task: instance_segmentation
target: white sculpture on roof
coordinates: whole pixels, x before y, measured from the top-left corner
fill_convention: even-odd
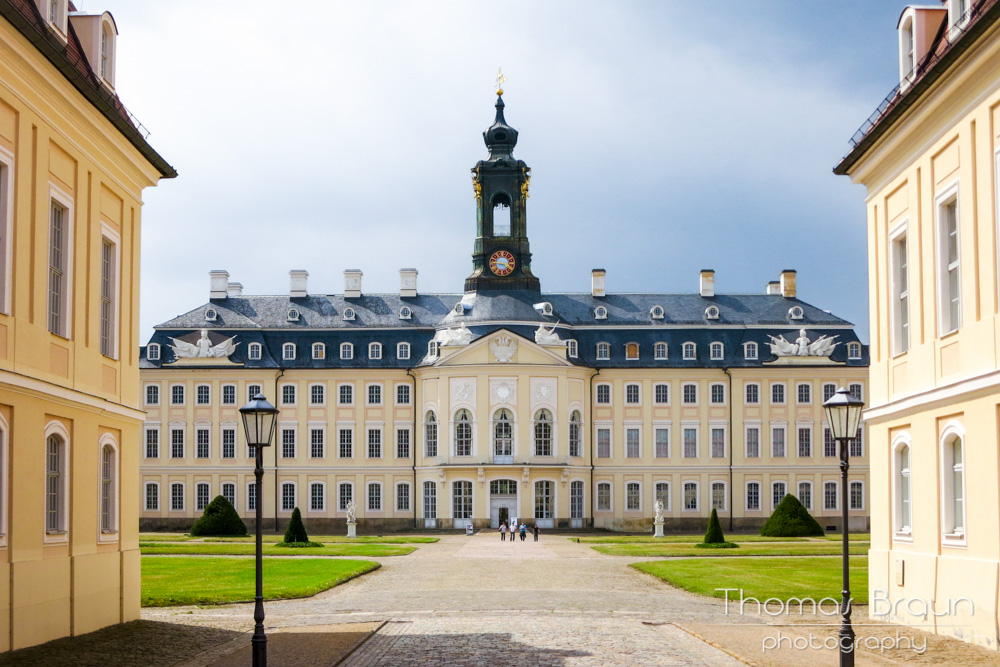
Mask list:
[[[799,334],[794,343],[790,343],[782,336],[768,336],[771,340],[770,346],[772,354],[779,357],[792,356],[804,356],[827,357],[831,355],[838,344],[835,339],[838,337],[821,336],[811,343],[804,329],[800,329]]]
[[[452,329],[443,329],[436,332],[434,340],[438,341],[440,345],[468,345],[471,341],[473,337],[473,333],[463,323],[460,327]]]
[[[544,323],[540,323],[538,328],[534,333],[535,342],[540,345],[556,345],[565,344],[565,341],[562,340],[556,332],[556,326],[555,324],[548,328],[545,327]]]
[[[189,343],[176,338],[170,338],[174,344],[170,346],[176,358],[227,358],[235,351],[238,343],[234,343],[235,336],[213,346],[209,338],[207,329],[201,329],[201,336],[197,343]]]

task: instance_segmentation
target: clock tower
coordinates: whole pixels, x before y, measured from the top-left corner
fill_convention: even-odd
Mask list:
[[[528,197],[530,170],[524,162],[513,158],[512,151],[517,141],[518,132],[506,123],[504,116],[503,89],[497,88],[496,120],[484,133],[484,140],[489,151],[488,159],[479,161],[472,170],[472,175],[477,211],[477,233],[473,253],[473,272],[465,281],[465,292],[500,290],[527,290],[540,291],[539,279],[531,273],[529,244],[526,229],[526,201]]]

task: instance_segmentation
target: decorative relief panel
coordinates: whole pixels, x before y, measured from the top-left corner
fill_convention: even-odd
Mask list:
[[[542,406],[555,407],[557,403],[556,388],[557,386],[555,378],[531,378],[531,399],[532,411],[537,406]]]
[[[453,407],[458,404],[475,405],[475,378],[450,378],[451,400]]]
[[[511,361],[518,348],[518,342],[510,336],[502,335],[492,339],[489,344],[489,349],[498,363],[507,363]]]
[[[501,405],[517,406],[517,378],[490,378],[490,406]]]

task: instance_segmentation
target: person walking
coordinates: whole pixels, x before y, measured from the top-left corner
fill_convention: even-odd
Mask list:
[[[506,522],[500,522],[500,527],[499,531],[501,535],[501,541],[505,541],[506,537],[507,527]]]
[[[516,519],[511,519],[509,530],[510,533],[511,543],[514,543],[516,540],[515,536],[517,531],[517,526]]]
[[[522,542],[525,541],[526,537],[526,525],[522,522],[519,529],[520,531],[520,538]]]
[[[534,542],[538,542],[539,530],[537,523],[533,526],[533,534]]]

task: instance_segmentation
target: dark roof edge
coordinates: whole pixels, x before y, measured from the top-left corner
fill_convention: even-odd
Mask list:
[[[888,132],[901,115],[917,102],[937,80],[944,76],[953,62],[974,46],[978,39],[989,28],[1000,19],[1000,3],[996,3],[982,15],[936,64],[914,83],[895,106],[882,118],[874,126],[869,132],[833,169],[835,175],[847,175],[849,171],[864,155],[875,142]]]
[[[0,14],[6,19],[54,65],[77,90],[101,112],[160,173],[163,178],[175,178],[178,173],[146,141],[139,132],[118,110],[114,96],[102,87],[96,87],[73,66],[65,54],[65,46],[47,30],[41,31],[7,0],[0,0]]]

